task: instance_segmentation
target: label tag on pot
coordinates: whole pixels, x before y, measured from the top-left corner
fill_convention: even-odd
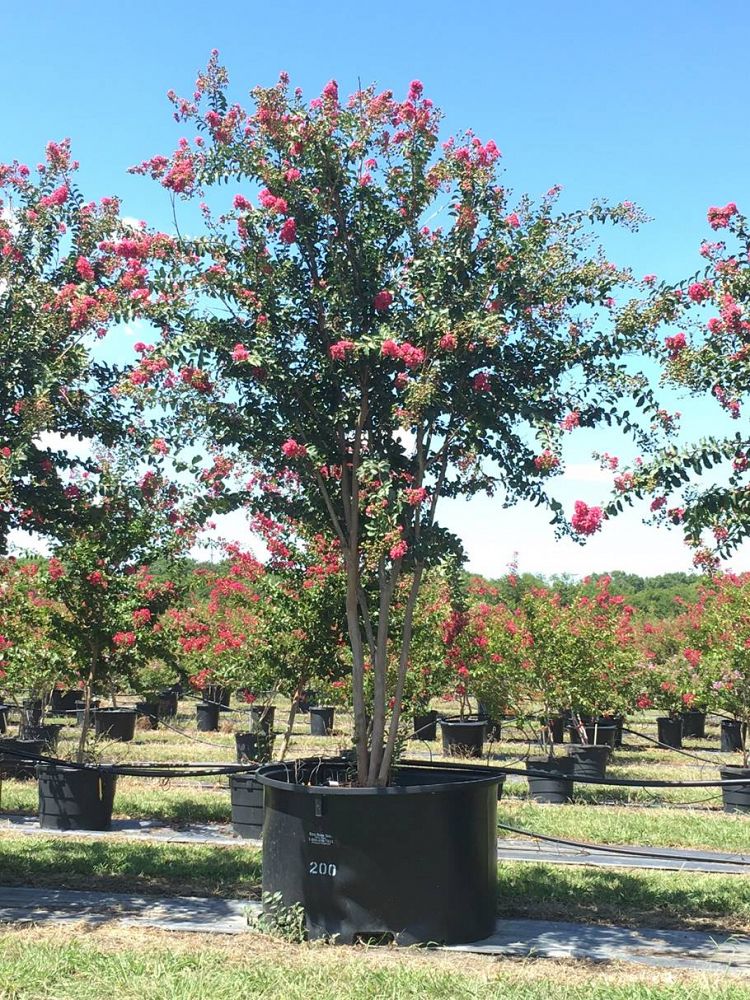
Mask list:
[[[317,846],[334,846],[335,841],[332,835],[326,833],[314,831],[310,831],[308,834],[308,840],[310,844]]]

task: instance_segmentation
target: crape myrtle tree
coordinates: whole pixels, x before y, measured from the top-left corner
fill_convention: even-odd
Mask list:
[[[147,570],[150,561],[183,551],[194,538],[194,525],[179,488],[151,467],[140,473],[131,456],[99,455],[93,472],[82,473],[67,489],[68,509],[45,527],[53,553],[45,568],[52,626],[73,650],[83,687],[84,719],[78,751],[79,762],[83,757],[88,729],[92,688],[95,684],[127,679],[139,661],[161,651],[161,616],[176,597],[170,580],[159,581]]]
[[[603,511],[579,501],[571,521],[548,490],[548,478],[562,470],[561,437],[575,426],[617,425],[648,449],[656,405],[643,378],[621,361],[624,355],[650,349],[643,332],[617,331],[608,320],[619,288],[632,279],[592,243],[592,229],[605,222],[637,226],[641,214],[630,204],[559,213],[556,187],[537,204],[525,197],[513,204],[499,177],[500,149],[470,133],[439,143],[440,114],[415,80],[404,99],[367,87],[343,102],[333,80],[308,104],[283,74],[277,86],[253,89],[251,111],[227,101],[227,76],[214,55],[189,100],[172,96],[176,118],[198,132],[194,140],[183,139],[172,156],[157,156],[133,169],[158,179],[173,197],[200,200],[205,233],[181,240],[171,259],[153,268],[153,318],[163,336],[130,375],[130,383],[167,406],[183,441],[202,432],[218,447],[254,463],[264,482],[252,494],[268,516],[291,516],[314,530],[332,531],[339,542],[346,572],[346,617],[351,651],[358,783],[371,786],[387,784],[397,738],[416,604],[424,571],[461,545],[436,519],[438,500],[486,492],[506,506],[522,500],[549,507],[557,529],[579,539],[599,529]],[[387,708],[388,653],[393,598],[404,573],[411,581],[399,627],[394,708]],[[365,704],[365,663],[373,667],[373,703]]]
[[[718,238],[703,240],[698,251],[705,262],[699,272],[673,285],[655,284],[648,298],[631,301],[622,311],[618,323],[622,331],[662,331],[662,357],[666,382],[696,397],[712,396],[718,409],[736,422],[736,432],[707,436],[683,447],[671,446],[658,453],[653,460],[623,472],[625,499],[650,495],[654,521],[681,526],[697,567],[710,572],[750,534],[750,433],[742,408],[750,390],[750,227],[734,203],[708,209],[707,222]]]
[[[120,220],[118,199],[106,196],[98,202],[85,201],[76,183],[77,164],[71,157],[69,140],[48,143],[44,161],[33,171],[17,161],[0,165],[0,551],[4,551],[11,526],[43,531],[45,519],[66,509],[64,493],[67,471],[78,462],[46,435],[50,432],[82,438],[97,438],[109,445],[124,433],[127,425],[118,417],[118,402],[109,392],[115,376],[105,366],[92,361],[91,345],[115,322],[136,312],[146,293],[139,273],[140,263],[128,250],[131,235]]]

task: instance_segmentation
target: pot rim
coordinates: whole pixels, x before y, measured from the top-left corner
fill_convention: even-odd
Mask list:
[[[459,717],[461,716],[439,716],[437,721],[442,725],[484,726],[488,726],[490,721],[488,718],[479,718],[475,716]]]
[[[295,762],[273,762],[261,766],[256,773],[256,779],[262,784],[294,794],[323,795],[364,797],[396,795],[431,794],[464,790],[468,784],[478,787],[487,787],[499,784],[505,780],[505,774],[485,766],[475,767],[467,765],[424,762],[404,762],[395,766],[394,770],[402,772],[430,770],[448,772],[457,776],[455,781],[428,784],[373,787],[309,786],[282,780],[273,775],[282,771],[289,774],[295,763],[352,765],[350,761],[346,761],[339,758],[314,758]]]

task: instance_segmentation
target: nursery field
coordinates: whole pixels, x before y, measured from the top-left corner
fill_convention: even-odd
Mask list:
[[[131,838],[116,831],[95,839],[78,834],[29,836],[12,825],[10,817],[37,812],[36,782],[5,779],[0,788],[0,884],[7,885],[205,897],[260,898],[261,860],[258,843],[230,839],[231,808],[227,776],[166,779],[119,777],[114,807],[114,820],[158,821],[178,829],[203,824],[224,834],[221,844],[160,842]],[[748,934],[750,930],[750,882],[742,875],[607,868],[503,861],[499,864],[498,915]],[[525,777],[508,775],[498,807],[499,837],[520,838],[519,830],[578,841],[607,844],[700,849],[744,853],[748,846],[748,816],[722,812],[720,788],[629,788],[577,784],[574,803],[558,806],[530,802]],[[132,742],[98,741],[92,750],[101,761],[123,763],[196,761],[226,764],[236,760],[233,732],[247,729],[247,707],[236,704],[222,715],[218,732],[197,732],[194,700],[182,699],[177,717],[152,730],[137,728]],[[615,778],[699,781],[716,779],[719,762],[732,762],[733,755],[718,752],[718,727],[709,721],[705,739],[686,739],[681,752],[666,749],[626,732],[623,747],[614,752],[606,774]],[[352,716],[340,712],[331,737],[311,737],[308,715],[296,717],[288,758],[335,753],[351,745]],[[511,720],[505,720],[500,741],[485,745],[485,761],[518,768],[533,749]],[[408,757],[443,759],[441,743],[411,740],[405,749]],[[306,955],[289,963],[289,996],[307,981]],[[97,962],[105,941],[66,944],[62,954],[83,948],[83,961]],[[68,722],[62,732],[57,754],[67,756],[73,751],[80,730]],[[449,992],[451,966],[431,969],[438,995],[465,995]],[[647,712],[628,723],[633,730],[655,739],[655,721]],[[519,987],[518,997],[542,995],[544,978]],[[160,962],[160,946],[155,944],[152,957],[139,956],[144,977],[151,961]],[[168,965],[178,981],[186,972],[176,956]],[[50,945],[43,934],[33,945],[40,957]],[[426,971],[417,964],[414,971],[414,991]],[[491,988],[480,976],[473,997]],[[284,724],[284,707],[277,704],[277,729]],[[619,995],[640,997],[637,984]],[[231,983],[231,969],[221,973]],[[378,977],[377,960],[371,974]]]

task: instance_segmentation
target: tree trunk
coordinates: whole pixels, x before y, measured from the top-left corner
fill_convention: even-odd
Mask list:
[[[291,737],[300,699],[304,688],[307,682],[307,679],[301,679],[298,684],[291,702],[287,725],[283,739],[279,758],[280,762],[284,760],[288,749]]]
[[[98,663],[99,651],[95,647],[92,651],[89,674],[84,687],[84,714],[76,758],[78,764],[83,763],[86,741],[90,726],[90,707],[93,681],[95,676]]]

